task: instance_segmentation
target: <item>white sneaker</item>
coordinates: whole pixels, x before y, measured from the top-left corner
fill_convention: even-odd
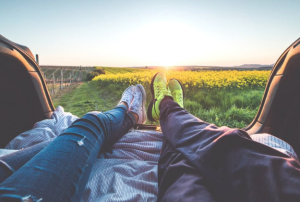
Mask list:
[[[138,115],[138,119],[137,124],[142,124],[146,123],[147,119],[146,110],[145,111],[146,93],[144,88],[141,84],[137,84],[135,87],[135,91],[133,100],[129,109],[130,109],[129,111],[133,112]]]
[[[122,103],[120,102],[125,102],[127,105],[129,110],[130,108],[130,106],[133,100],[135,91],[135,86],[131,86],[127,88],[126,88],[123,93],[120,101],[118,104],[119,105]]]

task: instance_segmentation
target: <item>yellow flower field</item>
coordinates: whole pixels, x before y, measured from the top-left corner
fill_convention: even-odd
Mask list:
[[[214,71],[210,70],[194,71],[164,71],[168,79],[175,78],[181,81],[185,92],[184,103],[184,108],[190,113],[203,120],[220,126],[224,125],[235,128],[242,128],[248,125],[254,118],[258,110],[270,72],[271,71],[239,71],[235,70],[225,71]],[[79,116],[89,111],[97,110],[106,111],[116,106],[123,92],[128,86],[140,83],[145,87],[146,93],[146,108],[152,99],[150,88],[150,84],[154,74],[162,70],[154,70],[143,68],[125,68],[97,67],[105,70],[105,74],[102,74],[94,78],[92,82],[83,83],[82,85],[58,100],[53,102],[57,105],[62,105],[67,110]],[[155,123],[147,122],[147,124],[159,124]]]
[[[186,90],[203,89],[210,89],[215,88],[219,89],[232,88],[248,88],[265,87],[267,81],[270,73],[270,71],[241,71],[233,70],[231,71],[198,71],[164,71],[168,79],[175,78],[179,80],[182,84]],[[137,84],[139,83],[146,86],[149,85],[153,76],[158,71],[152,70],[146,71],[132,72],[128,73],[112,74],[99,75],[92,80],[107,83],[118,83],[119,85],[126,86]]]

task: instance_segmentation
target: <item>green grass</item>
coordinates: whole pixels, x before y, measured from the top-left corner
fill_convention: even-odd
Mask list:
[[[71,113],[80,117],[86,113],[90,111],[106,111],[111,109],[115,107],[118,102],[123,91],[117,89],[119,88],[109,86],[105,89],[98,86],[96,82],[87,82],[77,86],[77,87],[69,93],[63,95],[63,96],[53,99],[53,102],[56,108],[59,105],[63,106],[66,112],[71,112]]]
[[[129,73],[141,71],[146,71],[149,69],[135,68],[127,68],[111,67],[102,67],[98,66],[94,68],[103,69],[105,70],[105,74],[110,74],[125,73]]]
[[[256,114],[261,101],[264,90],[263,88],[259,89],[235,89],[219,90],[215,89],[208,91],[203,90],[196,92],[188,92],[185,101],[185,108],[191,113],[204,121],[216,124],[218,126],[224,125],[236,128],[242,128],[248,125],[252,121]]]
[[[213,123],[219,126],[225,125],[231,127],[238,128],[242,128],[248,125],[252,121],[256,114],[261,101],[264,89],[233,89],[219,90],[215,89],[209,90],[187,91],[184,103],[185,107],[190,113],[207,122]],[[68,111],[78,116],[83,116],[86,112],[98,110],[99,111],[106,111],[114,108],[119,101],[123,92],[126,87],[111,83],[112,84],[101,85],[96,81],[92,81],[87,83],[84,83],[69,93],[53,100],[55,106],[61,105]],[[147,97],[146,107],[149,104],[151,97],[149,86],[145,86]],[[148,124],[152,124],[149,121]]]

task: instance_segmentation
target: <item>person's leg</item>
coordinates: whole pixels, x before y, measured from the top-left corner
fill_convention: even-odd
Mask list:
[[[49,141],[47,142],[43,142],[33,146],[15,152],[7,155],[3,156],[0,157],[0,183],[10,176],[20,168],[38,153],[53,141]],[[134,122],[133,117],[131,113],[127,113],[125,116],[124,120],[119,133],[113,135],[109,137],[106,141],[105,145],[101,148],[101,152],[107,151],[111,149],[112,145],[118,141],[132,126],[133,120]]]
[[[206,187],[207,183],[203,177],[199,176],[196,168],[189,163],[185,156],[169,143],[165,137],[164,140],[158,165],[158,201],[188,201],[192,202],[202,200],[202,201],[213,202],[215,201],[210,192]],[[153,97],[148,109],[148,116],[150,120],[158,121],[161,115],[161,111],[159,107],[165,100],[175,101],[183,107],[183,99],[184,93],[181,84],[177,80],[173,79],[169,81],[168,88],[167,85],[167,81],[163,73],[158,73],[154,75],[151,84],[151,92]],[[161,128],[165,136],[166,136],[164,128]],[[179,124],[174,122],[174,125]]]
[[[176,200],[175,196],[180,197],[178,189],[174,189],[174,186],[180,187],[182,185],[183,190],[190,186],[205,186],[207,193],[210,192],[213,197],[208,199],[219,201],[299,201],[300,195],[300,166],[296,160],[276,150],[252,140],[246,132],[241,130],[224,127],[216,127],[215,125],[204,122],[198,118],[190,114],[170,97],[166,96],[159,105],[161,128],[168,144],[164,144],[158,167],[159,177],[159,195],[164,201]],[[197,169],[198,182],[189,181],[189,176],[184,180],[177,176],[182,176],[190,173],[190,167]],[[207,201],[207,194],[199,196],[195,194],[197,201]],[[174,174],[169,174],[179,165],[182,167],[178,175]],[[165,150],[170,151],[175,151],[175,154],[167,156]],[[174,157],[178,154],[182,155],[179,160]],[[166,181],[173,181],[167,185]],[[182,181],[188,182],[184,185]]]
[[[16,151],[16,152],[6,155],[0,157],[0,183],[2,182],[11,175],[15,172],[27,162],[43,149],[53,141],[46,141],[48,142],[43,142],[27,148],[20,150]]]
[[[51,143],[16,172],[0,184],[0,201],[11,200],[14,198],[18,201],[22,201],[22,198],[30,195],[38,199],[43,198],[43,201],[64,201],[79,201],[90,173],[93,164],[101,148],[109,137],[119,137],[120,133],[124,134],[136,123],[131,113],[127,113],[127,107],[123,105],[119,105],[114,109],[104,113],[94,112],[87,114],[75,122]],[[121,127],[127,114],[130,117],[127,127]]]
[[[204,177],[200,176],[197,170],[184,156],[181,152],[179,152],[169,144],[169,143],[165,138],[162,148],[160,156],[158,163],[158,192],[157,201],[164,202],[172,201],[173,202],[178,202],[182,201],[189,202],[200,201],[211,202],[215,202],[215,199],[207,188],[207,183]]]
[[[160,121],[162,130],[168,142],[188,160],[192,166],[198,170],[199,175],[206,180],[208,189],[218,201],[299,201],[300,195],[300,166],[296,160],[274,149],[253,141],[245,131],[223,127],[219,128],[213,125],[204,122],[190,114],[176,103],[169,99],[165,99],[161,105],[161,116]]]

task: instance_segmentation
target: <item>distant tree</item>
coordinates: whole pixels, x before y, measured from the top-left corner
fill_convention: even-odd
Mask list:
[[[105,74],[105,70],[103,69],[98,68],[94,70],[89,72],[86,76],[86,80],[89,81],[90,81],[95,77],[101,74]]]
[[[99,74],[105,74],[105,70],[104,69],[97,68],[97,69],[93,71],[96,72]]]

